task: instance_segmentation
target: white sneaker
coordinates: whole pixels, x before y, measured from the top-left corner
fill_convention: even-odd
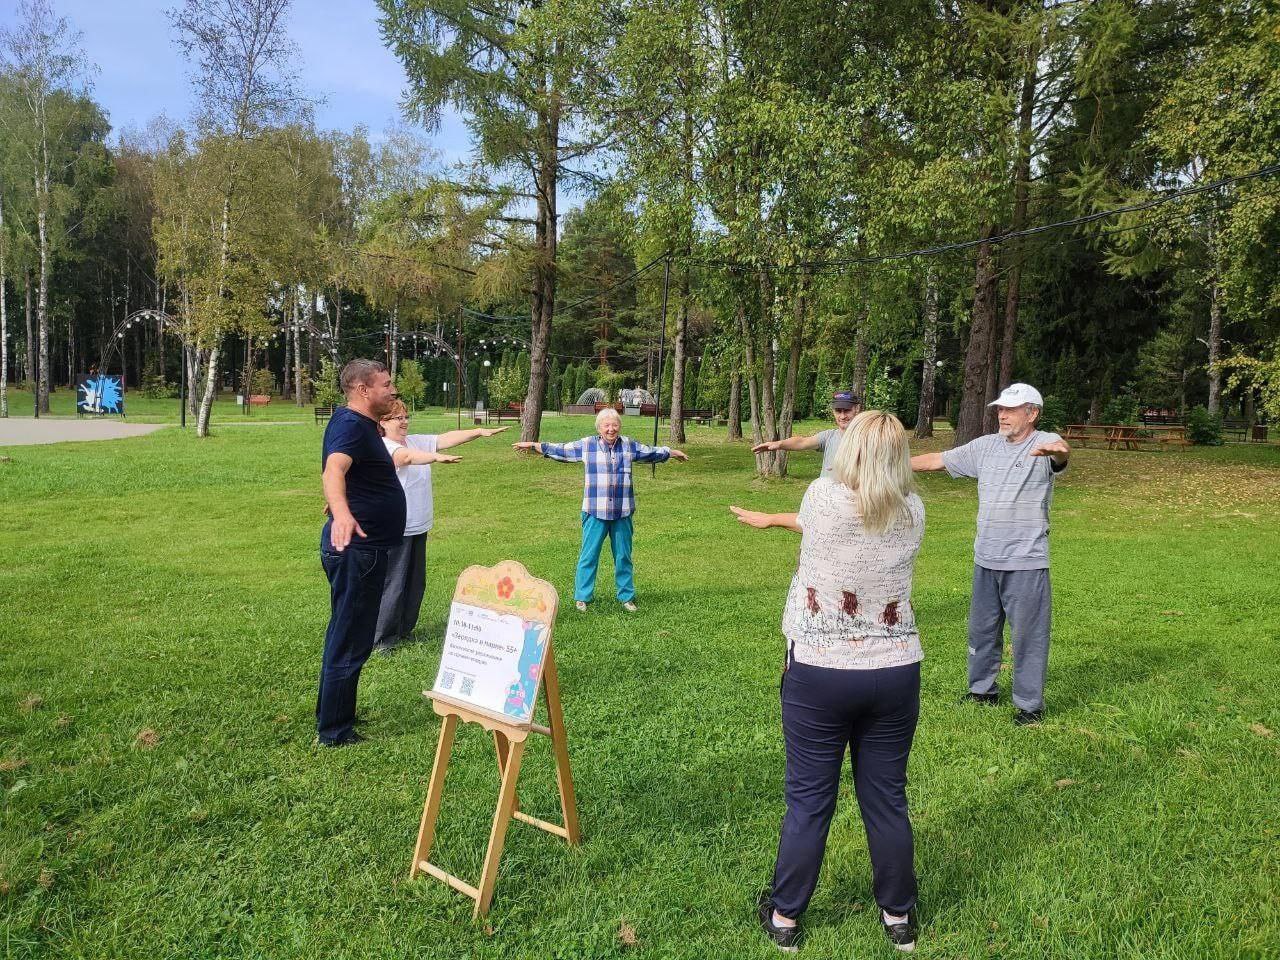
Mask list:
[[[628,612],[633,613],[637,612],[638,608],[636,604],[632,601],[627,601],[622,604],[623,608]]]
[[[587,612],[587,603],[584,601],[578,600],[580,601],[576,601],[575,605],[578,612]]]

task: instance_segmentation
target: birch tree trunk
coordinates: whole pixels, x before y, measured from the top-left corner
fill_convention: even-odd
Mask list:
[[[49,413],[49,334],[47,320],[48,294],[48,262],[49,256],[47,232],[47,195],[41,192],[41,179],[38,175],[36,183],[38,212],[37,217],[40,267],[39,271],[37,301],[38,351],[39,364],[37,389],[39,410],[43,414]]]
[[[938,334],[938,293],[936,272],[929,266],[926,275],[926,283],[924,317],[924,356],[922,362],[921,392],[915,435],[919,440],[933,437],[932,421],[934,409]]]
[[[300,317],[297,301],[295,296],[294,313],[294,320],[291,342],[292,346],[293,366],[292,375],[296,405],[300,406],[304,405],[303,384],[303,368],[301,348],[302,340]],[[311,338],[315,338],[312,333]]]
[[[216,392],[216,376],[222,333],[221,327],[216,324],[211,337],[212,342],[208,356],[208,368],[205,387],[197,415],[197,438],[208,437],[212,403]],[[228,255],[231,185],[228,184],[227,191],[223,198],[221,229],[221,247],[220,254],[221,262],[219,278],[219,296],[221,296]]]

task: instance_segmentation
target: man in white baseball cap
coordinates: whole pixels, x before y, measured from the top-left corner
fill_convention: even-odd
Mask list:
[[[1055,476],[1067,467],[1071,448],[1056,434],[1035,429],[1044,403],[1038,390],[1022,382],[1009,385],[991,405],[998,408],[999,431],[944,452],[913,456],[911,466],[919,472],[946,469],[951,476],[977,478],[979,499],[973,585],[968,628],[968,700],[987,705],[998,703],[998,677],[1002,660],[1004,623],[1009,620],[1013,645],[1013,699],[1016,724],[1038,723],[1042,718],[1050,636],[1051,599],[1048,549],[1049,515]]]

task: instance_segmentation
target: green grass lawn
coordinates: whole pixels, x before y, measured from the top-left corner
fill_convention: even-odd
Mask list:
[[[745,446],[722,443],[720,431],[695,430],[687,447],[694,461],[639,474],[636,532],[637,616],[618,609],[606,574],[590,614],[578,616],[569,603],[578,536],[581,468],[512,455],[505,436],[463,447],[463,464],[439,468],[421,642],[367,665],[359,694],[364,746],[330,752],[314,745],[313,710],[328,592],[318,561],[320,428],[299,425],[222,431],[204,442],[174,429],[131,440],[3,449],[0,476],[0,957],[592,958],[596,957],[765,958],[775,953],[753,925],[753,898],[770,872],[783,805],[779,709],[780,611],[798,549],[795,535],[737,526],[728,505],[794,510],[819,458],[801,454],[788,481],[756,481]],[[926,652],[922,716],[910,767],[925,958],[1264,958],[1280,952],[1280,705],[1280,586],[1280,448],[1236,447],[1158,454],[1079,451],[1057,489],[1052,535],[1055,624],[1045,724],[1015,729],[1007,699],[999,710],[963,706],[966,615],[976,497],[973,484],[932,474],[921,481],[929,519],[913,595]],[[449,595],[464,565],[516,558],[562,591],[556,646],[585,842],[578,850],[519,822],[512,825],[489,923],[470,923],[471,903],[431,878],[405,881],[439,725],[420,691],[433,680]],[[806,918],[809,957],[891,957],[876,920],[863,832],[846,783],[817,895]],[[491,743],[476,727],[460,730],[433,860],[463,877],[476,878],[498,787]],[[549,745],[535,737],[521,775],[523,808],[553,819],[557,804]],[[545,438],[562,440],[590,431],[588,419],[549,418]],[[451,419],[418,417],[411,430],[446,429]]]

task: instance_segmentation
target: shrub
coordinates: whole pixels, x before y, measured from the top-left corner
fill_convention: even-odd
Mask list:
[[[491,376],[487,385],[489,399],[494,408],[504,408],[510,404],[523,400],[527,394],[528,380],[522,376],[518,363],[500,366]]]
[[[1101,414],[1101,420],[1102,424],[1121,425],[1132,425],[1138,423],[1139,405],[1137,399],[1130,395],[1120,395],[1111,399],[1104,407]]]
[[[149,399],[170,399],[177,398],[179,394],[179,389],[177,385],[168,384],[161,375],[152,375],[145,378],[142,386],[138,392],[141,397]]]
[[[1187,437],[1191,444],[1213,446],[1222,445],[1222,421],[1220,415],[1210,415],[1206,408],[1202,406],[1196,406],[1189,411],[1186,423]]]
[[[339,369],[332,359],[323,356],[320,361],[320,368],[315,377],[311,379],[314,404],[318,406],[334,407],[342,404],[345,399],[338,382],[339,376]]]
[[[275,377],[269,369],[259,368],[252,371],[249,378],[249,394],[254,395],[269,395],[275,390]]]
[[[396,379],[396,388],[401,398],[411,410],[415,411],[418,404],[422,402],[426,384],[423,378],[420,365],[417,361],[409,359],[400,361],[398,375]]]
[[[1037,429],[1053,432],[1060,432],[1067,424],[1067,413],[1065,404],[1057,397],[1052,395],[1044,397],[1044,404],[1037,425]]]

